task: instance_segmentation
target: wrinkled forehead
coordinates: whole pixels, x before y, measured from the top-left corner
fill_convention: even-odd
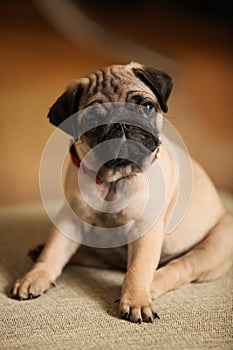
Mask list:
[[[156,100],[154,95],[150,88],[149,88],[135,76],[133,72],[126,66],[120,65],[115,66],[107,67],[98,70],[92,73],[81,79],[81,83],[84,89],[82,97],[80,103],[80,107],[83,108],[90,106],[97,103],[122,102],[134,103],[137,102],[137,99],[144,98],[148,98]]]

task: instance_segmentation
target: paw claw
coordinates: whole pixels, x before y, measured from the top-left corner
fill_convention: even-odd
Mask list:
[[[35,299],[39,297],[39,295],[36,295],[32,293],[29,293],[28,298],[28,299],[32,300],[30,299]]]
[[[129,318],[129,313],[127,311],[122,317],[123,319],[128,320]]]
[[[11,290],[10,297],[13,299],[17,299],[17,294],[16,294],[12,291]]]

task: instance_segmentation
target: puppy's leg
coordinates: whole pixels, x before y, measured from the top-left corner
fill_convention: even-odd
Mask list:
[[[11,294],[12,297],[21,300],[30,299],[36,297],[40,295],[52,286],[57,277],[61,274],[63,268],[70,258],[75,252],[78,249],[79,245],[66,237],[58,231],[57,227],[54,227],[47,242],[32,270],[16,281],[15,285]]]
[[[187,253],[178,259],[173,260],[163,267],[155,271],[153,282],[151,286],[151,293],[153,299],[166,292],[177,288],[184,284],[194,281],[200,282],[212,280],[224,274],[230,267],[233,261],[233,218],[230,214],[225,214],[216,226],[211,230],[206,238]]]
[[[119,309],[120,314],[122,318],[128,319],[131,321],[140,323],[142,320],[146,322],[153,322],[153,319],[156,314],[155,307],[151,299],[150,290],[151,284],[153,280],[154,272],[158,265],[160,257],[163,239],[163,230],[152,229],[152,230],[142,237],[128,245],[128,269],[123,283]]]

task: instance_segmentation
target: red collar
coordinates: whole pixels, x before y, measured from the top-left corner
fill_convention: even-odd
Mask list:
[[[71,159],[74,165],[80,168],[81,164],[81,161],[77,153],[74,143],[71,146],[69,152],[70,150]],[[85,174],[86,174],[96,182],[96,184],[100,185],[102,182],[95,174],[92,170],[88,169],[83,163],[82,165],[82,169]],[[159,156],[160,144],[156,148],[154,156],[151,162],[151,164],[153,164]]]
[[[77,153],[74,143],[73,143],[70,148],[70,151],[71,159],[74,165],[76,165],[79,169],[81,165],[81,161]],[[82,165],[82,169],[85,174],[86,174],[96,182],[96,184],[100,185],[101,184],[101,180],[96,176],[94,172],[89,169],[83,164]]]

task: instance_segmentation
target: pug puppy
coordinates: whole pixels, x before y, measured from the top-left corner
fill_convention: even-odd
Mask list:
[[[55,225],[46,244],[32,269],[16,282],[12,292],[12,297],[22,300],[38,297],[53,285],[67,263],[71,260],[90,266],[109,267],[109,266],[126,267],[126,272],[119,301],[119,313],[122,318],[135,322],[153,322],[157,310],[152,300],[166,292],[177,288],[189,282],[199,282],[212,280],[222,275],[230,268],[233,258],[233,219],[223,206],[213,185],[205,171],[192,159],[193,179],[193,187],[192,196],[184,219],[172,234],[166,234],[166,226],[175,205],[180,186],[173,158],[164,144],[160,145],[158,116],[168,110],[167,101],[172,89],[172,79],[165,73],[134,62],[126,65],[115,65],[101,69],[83,78],[72,83],[51,108],[48,116],[51,123],[58,126],[73,114],[94,105],[101,108],[103,103],[128,103],[143,107],[147,112],[141,114],[141,120],[148,120],[153,133],[140,127],[140,119],[138,127],[125,122],[109,123],[111,119],[108,113],[103,114],[104,124],[96,127],[94,123],[89,131],[83,133],[71,148],[71,159],[66,178],[65,191],[67,200],[78,217],[91,225],[108,228],[122,226],[132,220],[136,222],[138,214],[146,201],[146,178],[143,171],[153,166],[154,159],[160,164],[166,185],[166,196],[163,210],[159,218],[150,229],[136,240],[132,239],[127,247],[105,248],[94,248],[82,246],[63,235]],[[139,156],[136,163],[116,155],[100,168],[97,176],[93,175],[91,162],[82,165],[82,161],[89,151],[102,141],[119,138],[118,152],[125,147],[123,140],[135,140],[138,146],[134,150]],[[132,184],[134,191],[134,200],[121,213],[100,213],[86,203],[81,195],[77,177],[77,171],[82,172],[83,179],[93,191],[97,188],[97,192],[107,205],[125,193],[124,185],[117,186],[123,178]],[[85,121],[85,114],[81,114],[77,121],[80,128]],[[62,220],[69,226],[69,218],[63,215]],[[77,225],[76,231],[80,232],[86,229]],[[157,156],[159,147],[161,156],[158,161]],[[106,152],[112,151],[106,148]]]

